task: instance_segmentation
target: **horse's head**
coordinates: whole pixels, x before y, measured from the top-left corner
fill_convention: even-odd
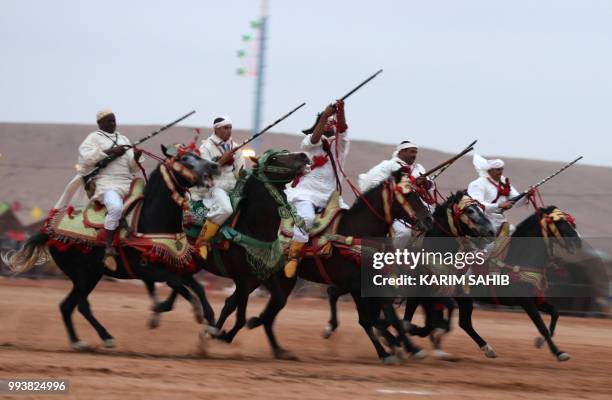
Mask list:
[[[258,157],[250,157],[255,164],[253,169],[257,174],[265,176],[271,183],[277,183],[284,185],[294,180],[306,172],[311,162],[308,156],[302,152],[290,152],[286,150],[279,150],[269,149]]]
[[[432,228],[433,224],[433,219],[429,209],[423,202],[416,186],[411,179],[409,175],[399,170],[392,174],[383,184],[387,192],[383,192],[383,198],[387,204],[384,205],[386,218],[399,219],[407,222],[413,225],[419,230],[424,232]]]
[[[568,213],[563,211],[555,206],[551,206],[544,208],[540,208],[538,213],[540,218],[539,222],[542,236],[551,244],[556,243],[570,252],[573,253],[582,246],[581,238],[576,230],[575,219]]]
[[[459,191],[450,195],[442,208],[446,208],[446,214],[442,218],[446,218],[451,232],[455,236],[461,236],[470,238],[472,242],[481,248],[495,239],[495,231],[491,222],[484,212],[484,208],[481,203],[467,195],[466,191]]]
[[[210,188],[213,183],[213,177],[220,174],[219,166],[217,163],[201,158],[197,149],[194,144],[189,146],[175,145],[168,146],[162,145],[162,152],[167,158],[164,164],[173,177],[179,185],[186,188],[197,186]]]

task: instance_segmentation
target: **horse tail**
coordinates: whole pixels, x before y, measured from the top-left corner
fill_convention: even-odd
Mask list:
[[[28,239],[23,247],[19,250],[10,250],[0,253],[0,258],[14,274],[19,274],[27,271],[37,265],[43,264],[47,259],[47,255],[46,244],[49,239],[49,235],[42,233],[38,233]]]

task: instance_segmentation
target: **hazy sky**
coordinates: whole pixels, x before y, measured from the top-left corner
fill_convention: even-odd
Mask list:
[[[381,67],[385,72],[349,100],[346,107],[350,133],[356,138],[395,143],[408,138],[428,147],[454,151],[479,138],[478,152],[565,161],[584,154],[586,163],[612,165],[611,147],[612,113],[612,0],[452,0],[388,1],[270,0],[268,55],[265,86],[264,123],[270,122],[304,100],[309,104],[275,130],[294,133],[311,124],[317,110]],[[235,53],[242,48],[250,51],[254,45],[241,42],[241,35],[251,32],[250,21],[259,18],[259,1],[122,1],[0,0],[0,121],[92,123],[98,108],[113,107],[120,123],[146,123],[163,124],[194,108],[199,112],[185,123],[209,127],[215,115],[230,114],[237,128],[251,128],[255,79],[236,75],[235,71],[241,64]]]

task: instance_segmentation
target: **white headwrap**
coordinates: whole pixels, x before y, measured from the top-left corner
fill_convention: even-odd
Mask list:
[[[405,149],[412,148],[418,148],[417,144],[411,141],[404,141],[396,147],[396,149],[393,154],[393,157],[397,157],[400,151]]]
[[[479,176],[487,176],[490,169],[495,168],[503,168],[505,164],[504,164],[503,160],[499,159],[488,160],[478,154],[474,154],[473,159],[473,164],[476,170],[479,174]]]
[[[214,123],[213,128],[218,128],[223,127],[228,125],[232,125],[232,122],[229,116],[221,116],[222,120],[216,123]]]
[[[106,109],[99,111],[96,115],[96,121],[99,121],[105,117],[109,115],[114,114],[112,110],[110,109]]]

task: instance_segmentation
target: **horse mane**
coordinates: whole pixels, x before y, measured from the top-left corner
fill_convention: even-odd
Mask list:
[[[143,193],[144,197],[155,196],[158,192],[161,186],[153,183],[159,181],[161,178],[161,174],[159,164],[149,175],[147,184],[145,186]]]
[[[513,236],[521,237],[522,236],[532,236],[534,232],[540,232],[540,227],[539,223],[538,216],[542,214],[546,214],[551,212],[557,207],[553,205],[550,206],[538,208],[538,212],[532,214],[517,225]]]

